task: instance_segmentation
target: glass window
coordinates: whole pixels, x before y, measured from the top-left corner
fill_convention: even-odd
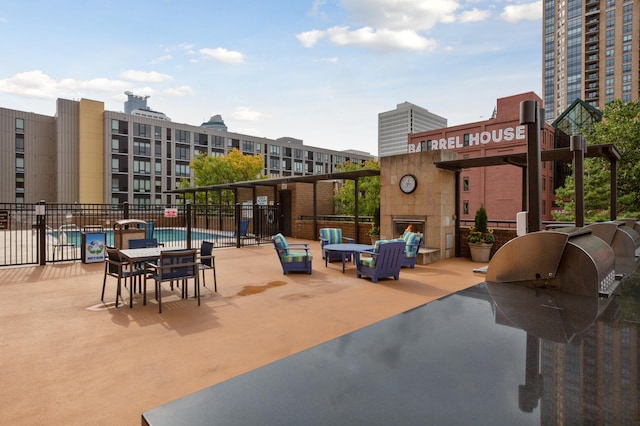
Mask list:
[[[146,124],[134,123],[134,137],[138,137],[151,138],[151,126]]]
[[[468,215],[469,213],[469,201],[465,201],[467,200],[463,201],[463,213],[464,215]]]
[[[464,177],[463,180],[463,190],[464,192],[468,192],[469,190],[469,177]]]
[[[16,135],[16,147],[15,145],[16,152],[24,152],[24,136],[22,135]]]
[[[190,143],[190,132],[185,130],[176,130],[176,141],[186,143]]]
[[[15,123],[16,131],[20,132],[24,132],[24,119],[18,118],[16,118]]]
[[[224,148],[224,137],[220,136],[215,136],[214,134],[213,139],[213,147],[220,148]]]
[[[24,159],[22,156],[18,156],[15,161],[16,167],[16,172],[24,172]]]

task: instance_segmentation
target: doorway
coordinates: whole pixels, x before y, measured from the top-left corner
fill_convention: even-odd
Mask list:
[[[278,223],[280,231],[284,236],[288,237],[292,236],[292,190],[280,190],[279,193],[280,209],[279,214],[279,219]]]

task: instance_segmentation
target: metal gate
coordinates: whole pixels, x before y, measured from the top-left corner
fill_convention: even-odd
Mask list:
[[[0,203],[0,266],[15,265],[38,264],[38,246],[37,229],[34,227],[36,223],[35,204],[22,204]]]
[[[216,247],[237,247],[270,243],[271,236],[278,232],[278,206],[236,204],[232,205],[193,205],[189,204],[153,206],[120,204],[80,204],[42,203],[30,204],[0,203],[0,266],[10,266],[81,260],[83,233],[105,231],[106,245],[114,245],[113,224],[122,219],[140,219],[148,223],[149,232],[167,247],[199,248],[203,240],[215,241]]]

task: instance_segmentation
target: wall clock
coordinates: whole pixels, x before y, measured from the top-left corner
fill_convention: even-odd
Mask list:
[[[414,192],[417,186],[417,180],[415,176],[411,174],[406,174],[400,179],[399,184],[401,191],[406,194],[410,194],[410,193]]]

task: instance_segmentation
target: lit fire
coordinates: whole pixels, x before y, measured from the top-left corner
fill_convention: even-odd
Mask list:
[[[413,229],[413,228],[412,224],[408,224],[408,225],[405,229],[403,233],[403,234],[407,232],[414,232]],[[417,232],[418,234],[422,234],[422,232]],[[403,235],[399,236],[402,237],[402,236]]]

